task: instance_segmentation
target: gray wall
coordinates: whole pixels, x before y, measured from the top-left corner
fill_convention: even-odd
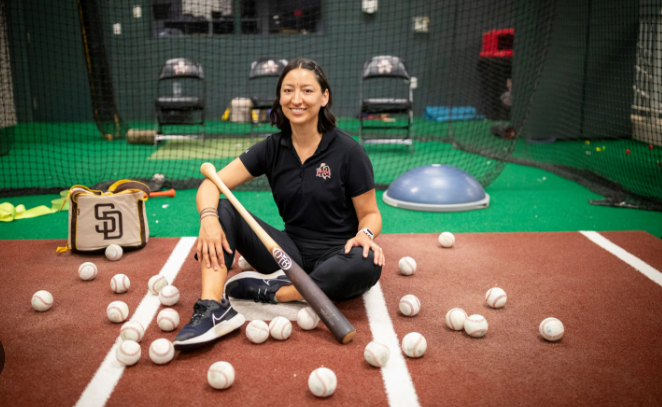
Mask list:
[[[422,116],[425,106],[456,105],[478,105],[478,77],[475,69],[483,31],[512,26],[510,0],[496,4],[490,1],[422,1],[380,0],[378,13],[371,15],[362,14],[360,0],[323,1],[324,33],[304,35],[247,35],[237,34],[207,37],[198,36],[154,38],[149,0],[114,0],[101,2],[107,46],[118,108],[123,118],[129,120],[152,120],[157,75],[164,60],[175,57],[186,57],[200,61],[207,74],[208,119],[218,120],[233,97],[249,96],[247,80],[250,63],[260,57],[271,56],[289,59],[300,56],[314,59],[324,68],[334,91],[334,112],[339,116],[356,116],[358,112],[358,89],[362,64],[368,57],[381,54],[398,55],[407,62],[411,75],[418,78],[419,87],[414,94],[416,114]],[[14,72],[17,85],[17,102],[20,120],[51,121],[90,121],[92,117],[85,62],[75,1],[7,0],[12,7],[12,52],[18,56]],[[413,16],[429,16],[431,21],[429,34],[413,33]],[[142,6],[143,16],[139,19],[132,17],[135,4]],[[122,35],[114,35],[111,30],[114,23],[122,24]],[[26,31],[34,33],[30,44],[25,44]],[[30,96],[37,98],[37,109],[28,102]]]

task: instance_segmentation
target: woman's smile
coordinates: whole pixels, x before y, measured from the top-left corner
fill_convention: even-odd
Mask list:
[[[290,108],[291,112],[296,115],[300,115],[304,113],[307,109],[305,108]]]

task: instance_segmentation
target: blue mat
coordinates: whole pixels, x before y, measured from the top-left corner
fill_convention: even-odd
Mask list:
[[[483,119],[485,116],[477,114],[476,108],[469,106],[461,106],[453,107],[452,110],[448,107],[444,106],[428,106],[425,110],[424,119],[428,120],[441,122],[451,120],[453,121],[464,120]]]

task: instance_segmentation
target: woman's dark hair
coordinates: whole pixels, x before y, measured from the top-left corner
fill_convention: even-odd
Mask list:
[[[332,93],[328,81],[322,68],[315,62],[311,60],[303,58],[298,58],[291,61],[283,70],[279,78],[276,91],[276,99],[273,104],[270,114],[270,122],[284,133],[291,134],[291,128],[289,120],[285,115],[280,104],[280,96],[282,84],[285,77],[288,73],[294,69],[300,68],[309,70],[315,72],[315,77],[321,87],[322,93],[329,90],[329,97],[327,105],[321,107],[318,116],[318,123],[317,128],[319,133],[323,134],[328,131],[336,127],[336,117],[331,113],[332,99]]]

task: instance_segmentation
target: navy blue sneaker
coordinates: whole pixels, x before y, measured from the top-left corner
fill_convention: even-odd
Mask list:
[[[224,296],[221,303],[213,300],[198,300],[194,306],[194,312],[188,324],[178,333],[173,342],[175,350],[188,350],[197,348],[215,340],[242,326],[245,321],[245,317],[233,309],[228,299]]]
[[[244,271],[229,279],[225,286],[225,291],[228,296],[239,299],[251,299],[256,302],[271,303],[277,303],[276,298],[276,293],[281,287],[293,285],[282,270],[269,274],[263,274],[252,271]]]

